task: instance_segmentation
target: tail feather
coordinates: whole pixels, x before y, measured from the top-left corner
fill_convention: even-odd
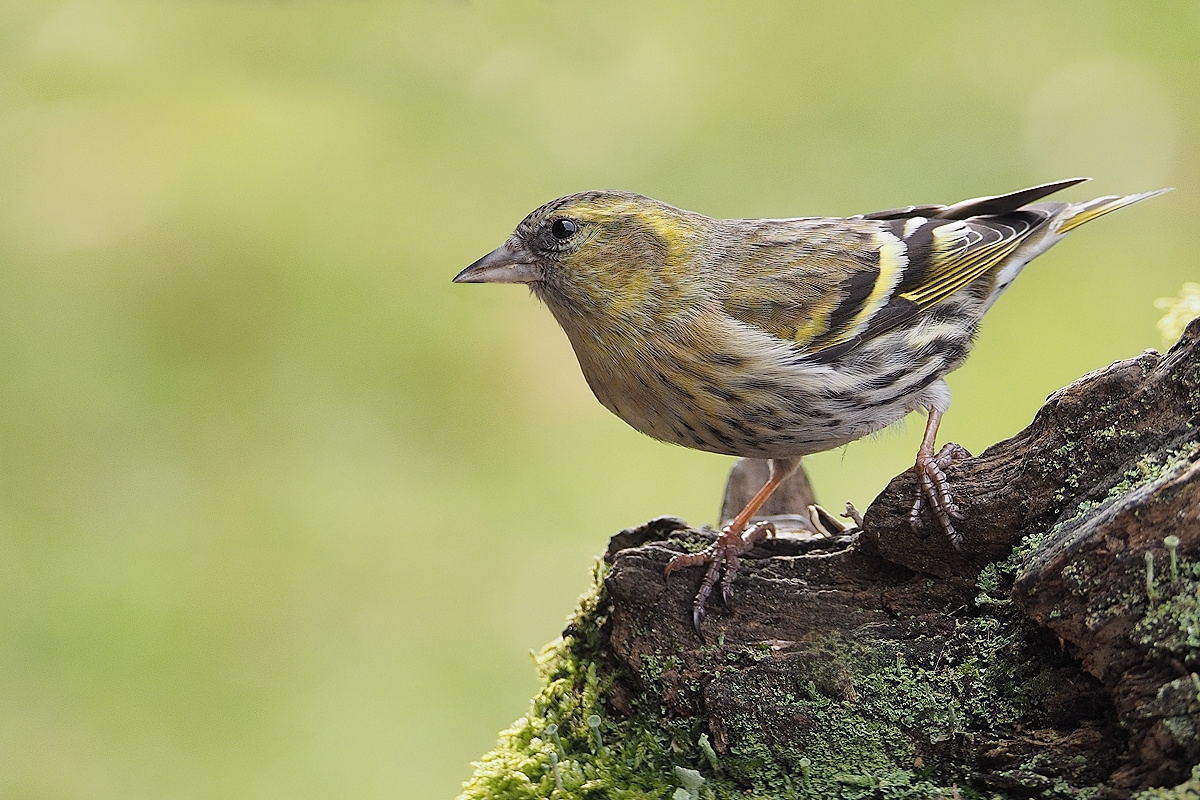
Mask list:
[[[1158,190],[1123,196],[1107,196],[1076,204],[1071,204],[1057,219],[1054,224],[1054,233],[1060,236],[1081,225],[1113,211],[1172,190],[1170,187]]]
[[[966,219],[974,216],[1001,215],[1011,213],[1027,205],[1066,188],[1091,180],[1091,178],[1080,177],[1043,184],[1003,195],[979,197],[961,201],[936,212],[932,216],[949,219]]]

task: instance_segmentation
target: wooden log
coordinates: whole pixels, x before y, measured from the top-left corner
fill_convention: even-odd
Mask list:
[[[711,604],[702,642],[691,628],[690,609],[700,570],[662,576],[670,556],[711,542],[712,530],[694,531],[675,518],[662,518],[614,536],[593,585],[564,634],[541,657],[545,685],[527,716],[502,735],[500,747],[480,762],[462,797],[654,797],[951,797],[971,792],[990,797],[1123,797],[1156,785],[1200,789],[1192,770],[1200,759],[1200,324],[1195,321],[1166,356],[1148,352],[1085,376],[1052,396],[1026,430],[947,470],[965,513],[966,557],[957,555],[943,536],[916,537],[906,520],[916,486],[910,471],[899,475],[869,507],[861,535],[777,537],[744,558],[732,609]]]

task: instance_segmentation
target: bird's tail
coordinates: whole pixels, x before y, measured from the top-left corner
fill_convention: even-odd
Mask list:
[[[1124,196],[1106,196],[1084,202],[1071,204],[1057,217],[1054,223],[1053,234],[1062,235],[1083,224],[1113,211],[1172,190],[1168,188]]]

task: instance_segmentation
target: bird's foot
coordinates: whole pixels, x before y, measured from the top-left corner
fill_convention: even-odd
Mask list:
[[[936,455],[923,449],[918,452],[914,470],[917,474],[918,482],[917,496],[909,515],[909,521],[914,532],[923,537],[928,535],[922,515],[923,510],[928,506],[934,519],[959,555],[965,555],[962,535],[954,528],[953,520],[961,521],[966,517],[955,502],[950,484],[943,470],[953,463],[970,457],[970,452],[956,443],[947,443]]]
[[[740,563],[739,556],[775,533],[775,525],[769,521],[758,521],[741,531],[729,525],[722,529],[714,543],[699,553],[675,555],[664,568],[664,575],[685,567],[708,565],[705,574],[693,603],[693,625],[700,639],[705,640],[700,627],[705,615],[706,603],[714,588],[719,585],[722,600],[728,608],[733,592],[732,588]]]

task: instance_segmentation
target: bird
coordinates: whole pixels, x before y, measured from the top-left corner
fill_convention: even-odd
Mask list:
[[[1074,178],[946,205],[913,205],[851,216],[766,219],[715,219],[624,190],[592,190],[560,197],[527,214],[504,243],[454,276],[457,283],[524,283],[546,305],[568,337],[590,390],[606,408],[637,430],[657,439],[699,450],[769,461],[769,480],[704,551],[672,557],[664,574],[686,567],[706,567],[692,610],[692,623],[700,639],[707,601],[717,584],[728,606],[741,555],[775,531],[769,520],[750,523],[770,494],[799,467],[801,457],[841,447],[924,409],[928,417],[914,465],[918,489],[907,521],[922,536],[931,521],[961,555],[966,549],[955,523],[964,519],[944,470],[970,454],[954,442],[935,450],[938,427],[951,402],[945,376],[965,361],[984,315],[1028,263],[1080,225],[1170,189],[1068,202],[1042,200],[1090,178]]]

